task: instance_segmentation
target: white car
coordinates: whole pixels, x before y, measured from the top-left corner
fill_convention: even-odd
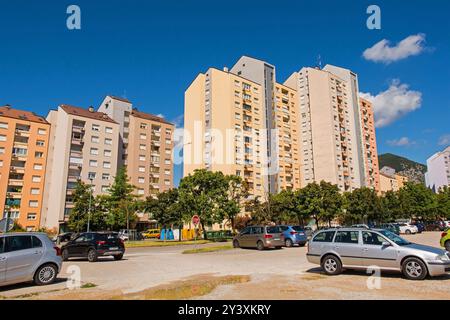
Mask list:
[[[445,225],[446,228],[449,228],[450,226],[450,222],[448,219],[447,221],[443,221]]]
[[[410,223],[399,223],[400,233],[403,234],[414,234],[418,233],[418,229],[417,226],[409,224]]]

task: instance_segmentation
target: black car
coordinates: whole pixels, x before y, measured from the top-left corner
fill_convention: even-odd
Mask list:
[[[429,221],[424,223],[426,231],[444,231],[445,229],[445,224],[441,221]]]
[[[87,258],[89,262],[93,262],[97,261],[99,256],[113,256],[115,260],[122,260],[125,250],[124,242],[119,237],[117,233],[109,232],[89,232],[87,233],[80,233],[72,240],[71,240],[62,246],[62,257],[63,261],[67,261],[70,258]]]

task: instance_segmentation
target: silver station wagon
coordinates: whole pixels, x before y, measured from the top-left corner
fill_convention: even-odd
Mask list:
[[[377,267],[381,270],[401,272],[407,278],[413,280],[422,280],[428,276],[438,276],[450,272],[450,253],[438,248],[411,243],[389,231],[380,229],[341,228],[324,230],[315,234],[308,244],[307,258],[309,262],[320,265],[327,275],[338,275],[345,269],[365,269]]]

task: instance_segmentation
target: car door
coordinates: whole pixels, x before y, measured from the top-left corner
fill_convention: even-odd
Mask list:
[[[4,282],[5,281],[6,267],[6,255],[4,251],[4,247],[5,239],[4,237],[0,237],[0,284]]]
[[[82,248],[83,244],[86,240],[84,233],[68,243],[67,247],[66,247],[69,253],[69,256],[76,257],[80,257],[82,254]]]
[[[379,234],[375,232],[367,231],[362,231],[362,249],[363,263],[365,267],[372,266],[377,266],[381,268],[387,268],[398,269],[399,265],[398,261],[397,263],[398,255],[396,248],[385,238]],[[382,245],[387,243],[391,245]]]
[[[362,266],[361,248],[360,237],[360,231],[351,230],[342,230],[337,232],[334,240],[333,247],[334,251],[338,253],[344,266]]]
[[[6,237],[6,244],[5,248],[6,256],[6,271],[5,278],[6,282],[15,281],[25,281],[31,279],[34,271],[34,267],[42,258],[43,254],[43,250],[39,250],[39,248],[33,248],[32,241],[32,237],[29,235],[17,235],[15,236],[10,236]]]
[[[249,240],[251,229],[250,227],[246,227],[246,228],[242,230],[238,238],[239,243],[241,247],[245,247],[249,246]]]
[[[263,227],[251,227],[251,231],[249,236],[248,239],[248,246],[254,248],[255,248],[258,241],[263,235]]]

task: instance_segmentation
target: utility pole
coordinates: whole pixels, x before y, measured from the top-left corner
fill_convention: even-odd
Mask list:
[[[89,178],[90,182],[90,193],[89,200],[88,215],[87,232],[90,232],[90,226],[91,208],[92,196],[93,190],[92,192],[93,178],[91,177]]]

